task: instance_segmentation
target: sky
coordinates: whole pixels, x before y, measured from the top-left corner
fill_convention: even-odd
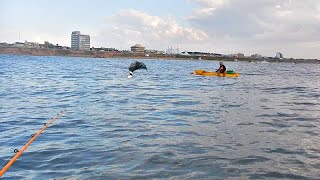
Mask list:
[[[149,49],[165,50],[169,47],[177,47],[182,51],[197,51],[227,54],[242,53],[248,56],[252,54],[260,54],[264,56],[275,56],[276,52],[281,52],[286,58],[315,58],[320,59],[320,0],[120,0],[114,1],[100,0],[0,0],[0,42],[12,43],[19,41],[42,42],[47,41],[57,45],[71,46],[71,32],[77,30],[84,34],[91,35],[91,47],[112,47],[122,50],[129,50],[131,46],[138,43]]]

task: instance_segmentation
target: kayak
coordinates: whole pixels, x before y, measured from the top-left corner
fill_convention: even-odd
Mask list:
[[[212,76],[227,77],[239,77],[240,74],[236,72],[233,72],[229,73],[228,70],[226,74],[223,74],[215,72],[211,72],[203,70],[195,70],[195,73],[193,74],[204,76]]]

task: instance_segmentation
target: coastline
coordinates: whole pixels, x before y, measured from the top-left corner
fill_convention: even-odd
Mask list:
[[[228,57],[204,56],[179,55],[179,54],[175,55],[159,54],[148,54],[146,57],[146,54],[139,54],[127,53],[115,51],[106,52],[96,51],[78,51],[62,49],[37,48],[14,47],[0,47],[0,54],[28,55],[37,56],[56,56],[79,57],[102,58],[121,58],[144,59],[164,59],[187,60],[197,60],[199,59],[204,60],[227,61],[233,61],[256,62],[274,62],[297,63],[305,63],[320,64],[320,60],[314,59],[290,59],[262,58],[242,57],[244,58]]]

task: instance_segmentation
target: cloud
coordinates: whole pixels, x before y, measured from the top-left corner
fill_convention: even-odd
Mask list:
[[[205,7],[211,7],[209,8],[219,6],[226,4],[227,4],[228,0],[188,0],[189,2],[193,2],[197,3],[202,6]]]
[[[192,15],[188,18],[195,19],[200,19],[204,17],[212,15],[217,8],[227,5],[229,1],[227,0],[187,0],[188,2],[192,2],[197,4],[201,7],[192,12]]]
[[[208,35],[203,31],[199,29],[190,27],[185,27],[179,24],[178,24],[176,20],[169,16],[165,17],[154,16],[134,9],[126,9],[120,11],[116,14],[106,18],[107,23],[111,25],[107,27],[100,33],[100,37],[109,38],[109,40],[120,42],[124,46],[129,47],[137,43],[149,46],[146,48],[158,48],[163,49],[173,44],[185,44],[197,42],[201,42],[207,39]]]
[[[12,43],[20,41],[21,42],[27,41],[32,42],[44,43],[44,41],[48,41],[54,44],[58,44],[63,45],[70,46],[70,35],[68,34],[64,36],[57,35],[52,33],[45,32],[37,32],[33,30],[27,29],[22,30],[24,31],[19,31],[15,29],[6,28],[2,28],[0,32],[0,36],[1,40],[0,42],[5,42]]]
[[[295,56],[303,57],[303,54],[297,54],[295,49],[299,48],[303,48],[305,44],[319,44],[320,40],[320,1],[308,0],[303,1],[297,0],[261,0],[257,1],[247,0],[186,0],[197,5],[187,19],[191,25],[206,32],[212,41],[218,41],[220,46],[228,47],[231,42],[234,48],[246,46],[247,52],[261,51],[261,53],[267,52],[262,49],[272,49],[276,52],[279,49]],[[312,57],[320,57],[320,55],[315,48]],[[304,48],[311,48],[309,46]]]

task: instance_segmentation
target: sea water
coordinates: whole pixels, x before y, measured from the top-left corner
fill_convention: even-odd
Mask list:
[[[172,179],[272,179],[316,179],[320,176],[320,64],[265,63],[225,62],[227,69],[233,69],[241,74],[239,78],[202,77],[190,73],[196,69],[214,70],[218,68],[218,61],[193,60],[139,60],[146,64],[148,71],[139,70],[134,73],[134,78],[128,79],[128,67],[135,59],[109,59],[66,57],[45,57],[6,55],[0,55],[0,162],[1,168],[14,154],[13,149],[19,149],[51,118],[61,111],[68,110],[63,116],[46,129],[22,155],[4,175],[2,179]]]

